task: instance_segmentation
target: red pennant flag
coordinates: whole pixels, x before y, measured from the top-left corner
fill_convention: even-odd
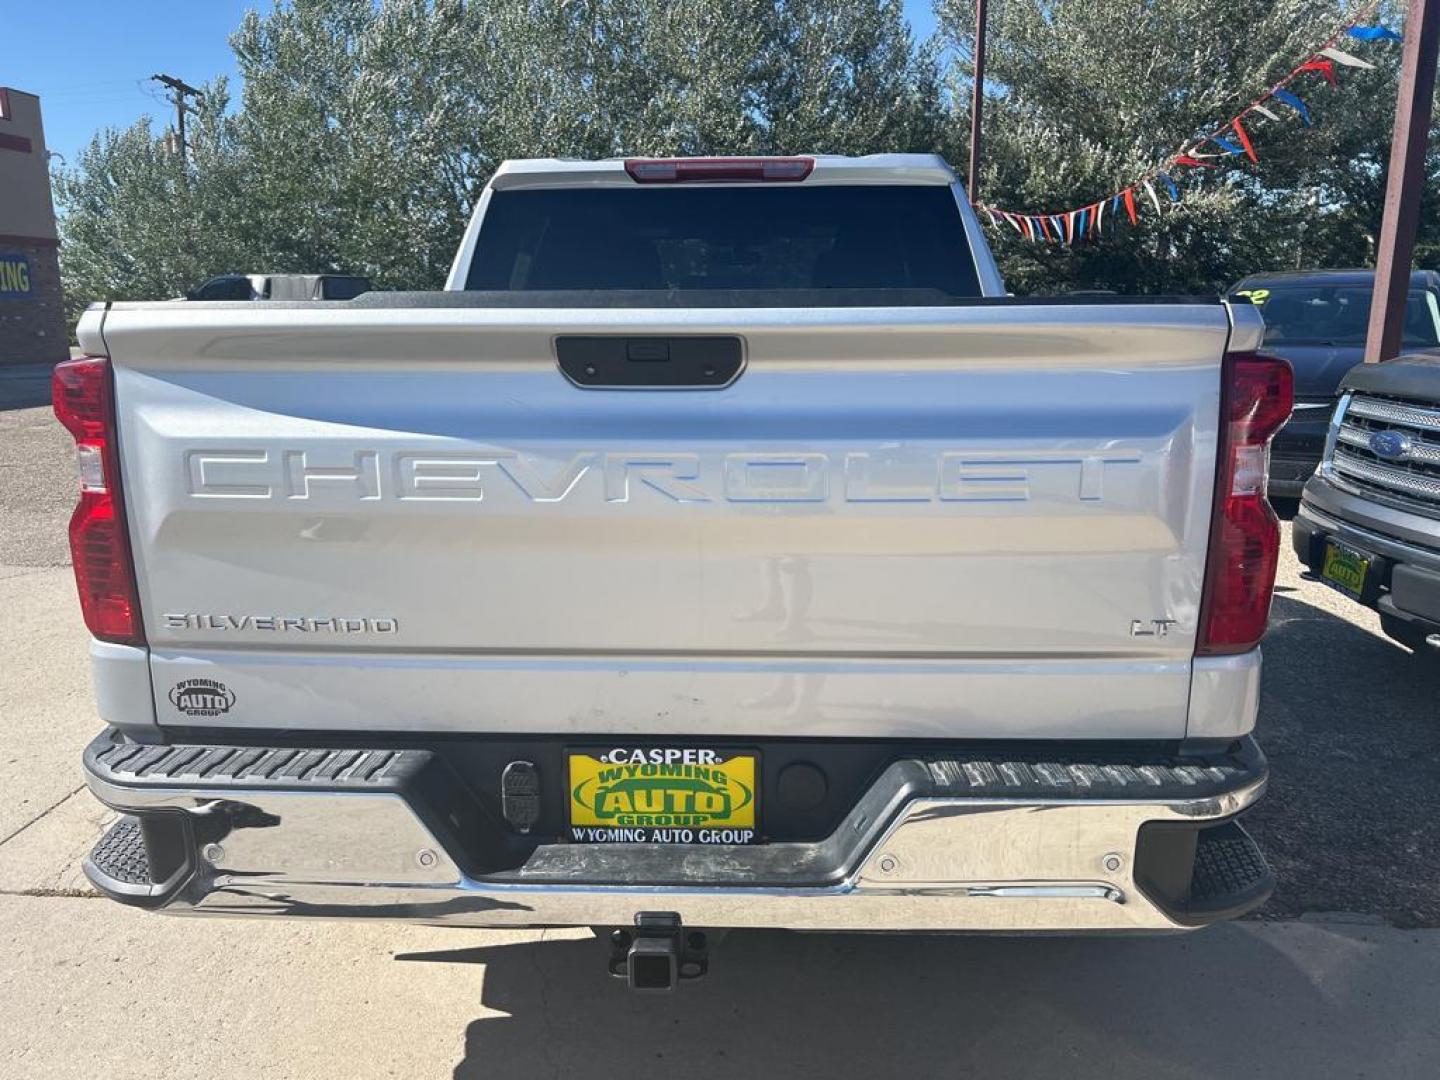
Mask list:
[[[1125,206],[1132,225],[1138,224],[1138,219],[1134,197],[1133,188],[1126,188],[1123,194]]]
[[[1297,72],[1312,71],[1320,73],[1333,88],[1337,84],[1334,62],[1328,59],[1313,59],[1301,65],[1296,70]]]
[[[1174,160],[1174,164],[1180,166],[1207,168],[1215,168],[1217,166],[1210,162],[1204,161],[1185,154],[1179,154]]]
[[[1044,216],[1038,218],[1043,235],[1047,241],[1052,239],[1048,225]]]
[[[1097,202],[1090,207],[1088,220],[1089,224],[1089,231],[1093,234],[1099,234],[1099,210],[1101,202]]]
[[[1248,136],[1241,122],[1241,118],[1237,117],[1232,122],[1232,128],[1240,144],[1252,162],[1258,164],[1258,157]]]

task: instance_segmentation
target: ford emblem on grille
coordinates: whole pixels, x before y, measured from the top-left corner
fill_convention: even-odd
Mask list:
[[[1388,461],[1404,460],[1409,454],[1412,448],[1412,439],[1400,431],[1386,430],[1373,433],[1368,440],[1369,449],[1377,456]]]

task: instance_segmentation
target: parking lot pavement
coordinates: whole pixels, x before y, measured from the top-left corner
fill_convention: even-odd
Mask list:
[[[1280,884],[1263,917],[1284,917],[1322,910],[1373,913],[1400,927],[1440,926],[1440,654],[1416,656],[1381,635],[1377,616],[1332,589],[1306,578],[1290,547],[1287,525],[1269,633],[1265,639],[1261,706],[1257,735],[1273,767],[1268,795],[1245,821],[1276,869]]]
[[[667,999],[631,997],[608,982],[600,945],[582,932],[476,932],[377,925],[177,919],[146,915],[93,897],[76,866],[106,815],[79,786],[78,753],[97,727],[63,533],[75,488],[70,442],[48,416],[45,372],[0,369],[0,714],[0,950],[0,1077],[426,1076],[649,1075],[673,1068],[690,1076],[986,1073],[1005,1076],[1208,1077],[1255,1075],[1434,1077],[1440,1071],[1440,825],[1440,662],[1415,658],[1380,636],[1374,616],[1302,575],[1286,548],[1266,657],[1260,733],[1273,768],[1271,795],[1248,820],[1282,880],[1262,918],[1178,938],[1081,940],[734,934],[715,952],[710,978]]]
[[[668,997],[628,995],[603,974],[601,945],[580,933],[476,932],[367,925],[274,923],[147,916],[100,900],[0,897],[0,940],[10,974],[0,989],[0,1076],[23,1078],[403,1077],[407,1078],[688,1077],[998,1076],[1007,1078],[1104,1076],[1108,1080],[1253,1076],[1433,1078],[1440,1058],[1440,935],[1372,926],[1245,922],[1179,938],[1050,939],[910,938],[736,932],[714,953],[711,976]]]
[[[69,434],[56,423],[49,408],[49,368],[41,365],[0,366],[0,579],[38,567],[68,565],[67,523],[74,504],[76,487],[73,443]]]

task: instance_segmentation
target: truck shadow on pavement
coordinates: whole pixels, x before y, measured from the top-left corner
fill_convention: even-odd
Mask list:
[[[710,976],[668,995],[634,995],[606,974],[601,941],[571,938],[406,955],[401,960],[484,964],[482,1000],[490,1015],[469,1023],[456,1079],[547,1076],[647,1077],[934,1076],[944,1075],[1157,1077],[1161,1076],[1358,1075],[1419,1076],[1440,1048],[1434,1033],[1406,1040],[1387,1033],[1408,1023],[1424,1028],[1424,1005],[1412,998],[1390,1016],[1365,999],[1391,975],[1362,927],[1334,931],[1301,923],[1277,928],[1254,925],[1218,927],[1196,936],[1142,939],[1018,939],[736,932],[714,951]]]

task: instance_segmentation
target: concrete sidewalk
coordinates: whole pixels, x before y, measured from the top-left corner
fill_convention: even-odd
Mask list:
[[[1102,940],[942,938],[735,933],[716,950],[709,978],[667,997],[630,995],[603,973],[603,946],[588,935],[419,929],[384,925],[264,923],[148,916],[101,900],[0,896],[0,947],[9,959],[0,997],[0,1076],[20,1078],[408,1077],[757,1077],[940,1076],[1157,1078],[1320,1077],[1434,1078],[1440,1065],[1440,932],[1304,921],[1227,925],[1180,938]]]

